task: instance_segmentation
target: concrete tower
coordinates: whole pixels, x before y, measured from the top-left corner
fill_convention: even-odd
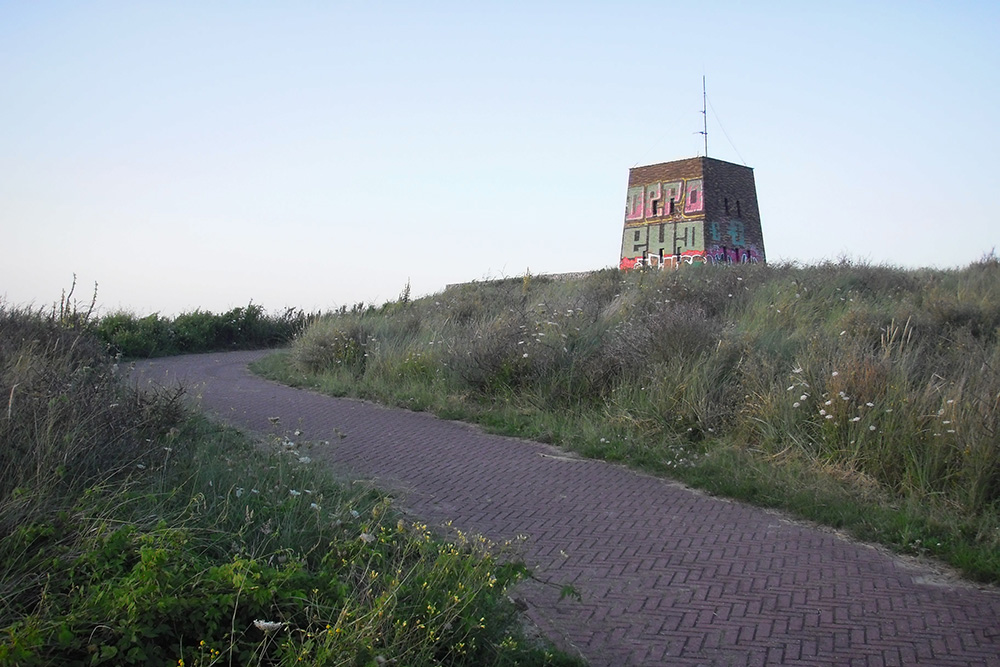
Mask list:
[[[765,262],[765,253],[753,172],[751,168],[707,157],[698,157],[630,169],[620,264],[621,270],[643,265],[662,268],[697,263]]]

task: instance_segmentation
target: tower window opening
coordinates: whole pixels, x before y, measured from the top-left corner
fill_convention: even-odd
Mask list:
[[[673,214],[675,211],[675,199],[671,198],[669,202],[669,214]]]
[[[740,203],[738,199],[736,202],[737,213],[737,217],[741,217]]]
[[[637,242],[640,240],[640,232],[641,231],[637,230],[634,233],[634,241]]]

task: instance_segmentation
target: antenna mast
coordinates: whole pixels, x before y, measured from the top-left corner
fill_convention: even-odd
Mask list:
[[[705,75],[703,75],[703,108],[702,112],[703,116],[703,131],[699,133],[702,134],[704,138],[704,151],[705,157],[708,157],[708,143],[707,120],[707,104],[706,81]]]

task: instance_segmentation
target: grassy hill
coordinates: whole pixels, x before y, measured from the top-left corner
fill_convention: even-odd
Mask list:
[[[507,588],[527,574],[513,549],[460,534],[440,536],[394,512],[389,498],[364,485],[343,486],[312,465],[301,441],[256,442],[185,411],[182,392],[139,393],[122,380],[125,371],[94,334],[102,325],[64,303],[49,315],[0,305],[0,554],[0,665],[359,665],[570,665],[578,662],[525,639]],[[183,329],[160,324],[117,339],[146,346],[146,333]],[[180,322],[201,323],[210,334],[214,318],[199,313]],[[218,345],[215,335],[193,336],[196,345]],[[112,330],[121,333],[128,319],[117,315]],[[235,331],[267,332],[266,323],[253,325]],[[248,340],[226,338],[222,344],[248,344]],[[226,327],[234,319],[231,313],[219,318]]]
[[[937,556],[978,580],[1000,581],[1000,264],[993,254],[960,270],[910,270],[847,262],[808,266],[704,266],[675,271],[603,271],[568,279],[530,277],[452,286],[439,294],[411,301],[407,289],[397,302],[331,314],[310,323],[288,351],[263,360],[255,370],[283,381],[482,423],[495,431],[556,443],[590,456],[619,461],[718,493],[786,510],[906,552]]]

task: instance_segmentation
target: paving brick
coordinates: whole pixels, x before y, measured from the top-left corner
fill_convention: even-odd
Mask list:
[[[452,521],[455,527],[500,541],[526,535],[520,553],[536,575],[557,586],[526,582],[514,593],[529,603],[528,615],[546,635],[568,651],[581,653],[594,665],[920,665],[1000,665],[1000,594],[996,589],[940,580],[932,570],[767,511],[716,498],[612,464],[575,458],[547,445],[488,435],[473,427],[400,410],[288,388],[253,377],[244,367],[261,352],[185,356],[139,363],[135,373],[136,382],[182,381],[205,410],[249,432],[277,434],[267,418],[277,416],[289,431],[300,427],[309,441],[331,441],[310,451],[314,465],[324,465],[349,478],[369,480],[394,495],[400,508],[431,525]],[[570,582],[583,593],[583,600],[558,599],[559,587]]]

